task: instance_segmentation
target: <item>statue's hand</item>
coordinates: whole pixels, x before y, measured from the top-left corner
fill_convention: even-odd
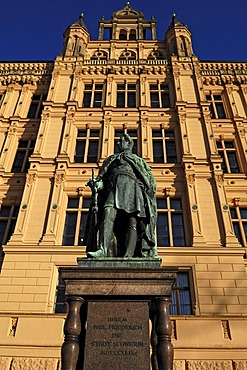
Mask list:
[[[103,189],[103,182],[100,178],[99,180],[92,179],[88,181],[87,186],[88,186],[92,189],[90,190],[97,192],[99,190]]]

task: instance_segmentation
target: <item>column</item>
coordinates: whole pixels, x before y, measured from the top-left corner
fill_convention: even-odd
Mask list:
[[[157,310],[155,328],[156,333],[157,337],[157,343],[156,348],[158,367],[159,370],[173,370],[173,354],[174,356],[173,346],[171,342],[171,337],[172,329],[171,322],[169,314],[169,308],[171,301],[170,297],[159,297],[155,298],[155,302]]]
[[[81,320],[80,315],[81,307],[84,302],[84,298],[73,296],[67,297],[68,309],[68,314],[65,322],[64,329],[65,340],[62,346],[61,355],[62,366],[62,370],[76,370],[77,363],[79,355],[80,346],[79,345],[79,336],[81,332]]]

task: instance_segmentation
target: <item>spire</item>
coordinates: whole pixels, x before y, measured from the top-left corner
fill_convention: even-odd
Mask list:
[[[175,27],[180,27],[180,26],[184,27],[188,27],[182,23],[182,22],[177,19],[177,17],[176,13],[173,13],[172,17],[172,21],[170,25],[167,30],[167,32],[171,29]]]
[[[84,15],[85,14],[81,13],[78,20],[72,24],[72,26],[76,26],[79,25],[87,31],[88,31],[87,27],[84,21]]]

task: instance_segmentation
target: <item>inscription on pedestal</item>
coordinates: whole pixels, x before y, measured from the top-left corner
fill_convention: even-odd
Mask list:
[[[114,301],[110,302],[89,302],[88,307],[87,324],[86,341],[84,363],[83,370],[108,370],[112,369],[125,370],[149,370],[150,366],[149,326],[149,309],[148,302],[119,302]]]

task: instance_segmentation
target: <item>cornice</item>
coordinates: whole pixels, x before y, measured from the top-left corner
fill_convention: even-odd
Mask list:
[[[44,85],[49,84],[54,64],[53,62],[0,62],[0,85],[7,85],[17,83],[21,85],[25,84],[29,84],[38,85],[42,84]]]
[[[200,68],[201,74],[203,78],[203,83],[206,85],[217,85],[237,83],[238,84],[247,83],[247,62],[200,62]]]

